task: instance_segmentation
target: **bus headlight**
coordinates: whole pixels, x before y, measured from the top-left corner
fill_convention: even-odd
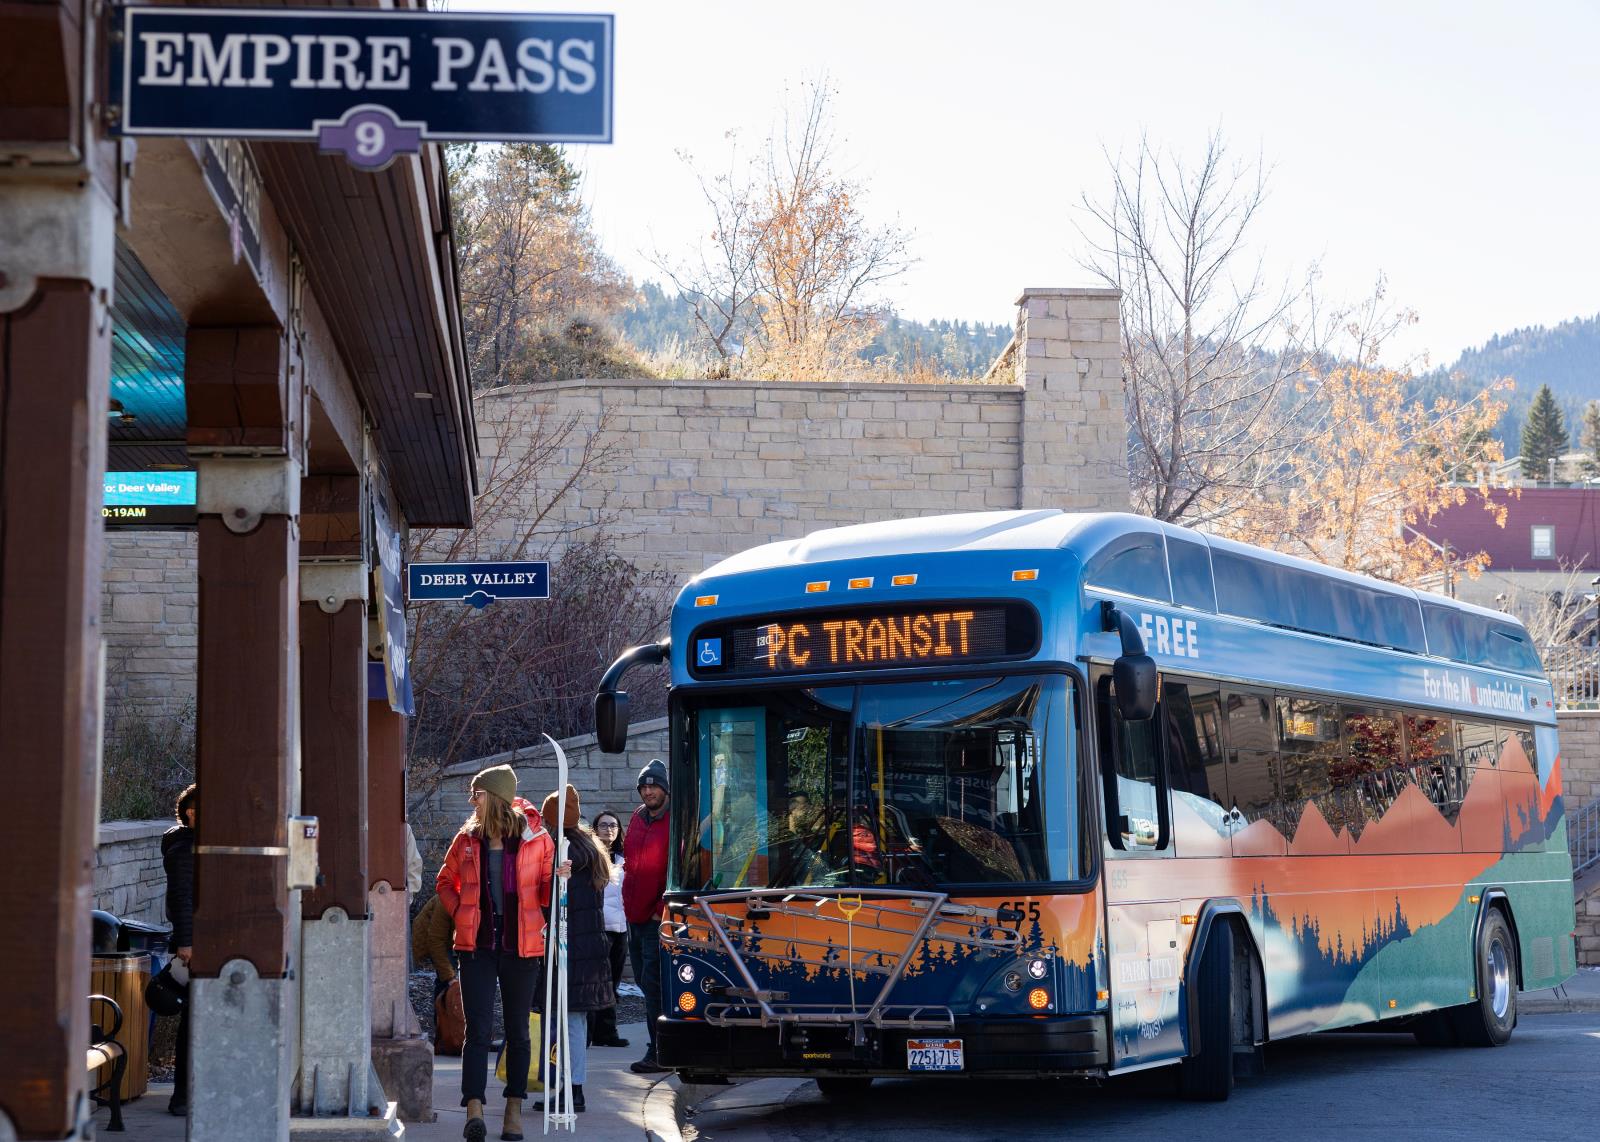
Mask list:
[[[1028,973],[1034,980],[1039,980],[1044,978],[1049,967],[1044,959],[1032,959],[1028,965]]]

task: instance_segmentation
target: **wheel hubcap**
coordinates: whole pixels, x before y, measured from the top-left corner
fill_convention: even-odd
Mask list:
[[[1497,1019],[1504,1018],[1509,1008],[1511,997],[1510,964],[1509,953],[1501,940],[1494,939],[1487,950],[1485,964],[1487,971],[1492,1011]]]

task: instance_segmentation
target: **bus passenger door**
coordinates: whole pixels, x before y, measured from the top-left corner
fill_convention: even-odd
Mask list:
[[[1161,755],[1159,730],[1162,713],[1146,722],[1126,722],[1118,715],[1109,671],[1095,677],[1097,742],[1104,793],[1104,858],[1107,910],[1107,952],[1114,1068],[1131,1067],[1182,1057],[1184,1050],[1180,1002],[1183,950],[1180,945],[1179,904],[1175,891],[1170,790]]]

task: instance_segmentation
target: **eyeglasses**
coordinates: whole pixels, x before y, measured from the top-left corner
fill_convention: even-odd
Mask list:
[[[617,822],[607,820],[599,822],[595,825],[595,830],[615,830],[621,828]]]

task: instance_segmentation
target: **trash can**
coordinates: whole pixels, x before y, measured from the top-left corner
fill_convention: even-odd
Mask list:
[[[149,1013],[144,1000],[144,991],[150,976],[151,957],[146,953],[102,953],[92,957],[90,993],[107,995],[117,1003],[123,1014],[122,1026],[117,1037],[125,1051],[127,1062],[122,1083],[121,1098],[125,1103],[145,1093],[148,1086]],[[98,1070],[93,1081],[96,1086],[111,1079],[112,1064],[107,1064]],[[102,1007],[97,1013],[97,1021],[109,1027],[111,1019]]]

